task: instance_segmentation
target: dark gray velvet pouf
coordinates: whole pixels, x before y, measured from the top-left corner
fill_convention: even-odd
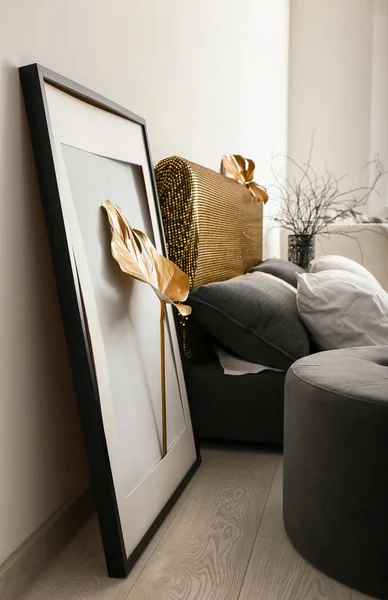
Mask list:
[[[316,567],[344,584],[381,599],[388,600],[388,346],[339,350],[319,353],[300,359],[288,370],[285,387],[284,475],[284,519],[287,532],[296,549]]]

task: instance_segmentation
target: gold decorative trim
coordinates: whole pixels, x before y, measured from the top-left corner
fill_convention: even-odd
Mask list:
[[[250,268],[259,264],[262,259],[262,224],[263,202],[258,202],[247,187],[212,170],[179,157],[173,156],[162,160],[155,166],[155,174],[169,257],[174,263],[188,275],[191,290],[208,283],[226,280],[244,273]],[[179,330],[185,355],[188,359],[196,354],[196,348],[203,348],[194,320],[179,316]]]

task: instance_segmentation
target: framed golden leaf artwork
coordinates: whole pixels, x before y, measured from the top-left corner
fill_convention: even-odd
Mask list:
[[[125,577],[200,463],[200,455],[193,432],[178,341],[174,311],[190,312],[184,302],[188,291],[187,278],[167,257],[145,121],[121,106],[35,63],[21,68],[20,74],[55,276],[89,465],[108,572],[111,577]]]

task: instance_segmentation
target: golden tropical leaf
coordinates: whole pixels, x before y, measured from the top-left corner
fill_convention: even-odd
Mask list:
[[[119,265],[122,271],[141,281],[150,285],[162,302],[173,304],[182,315],[188,315],[192,312],[190,307],[181,303],[187,299],[190,287],[188,276],[171,261],[158,252],[149,239],[143,232],[132,228],[128,220],[119,208],[107,199],[102,205],[107,215],[111,229],[112,234],[111,249],[112,255]]]
[[[259,201],[267,202],[269,197],[266,189],[253,181],[255,166],[254,160],[247,159],[240,155],[225,154],[222,160],[223,172],[226,176],[247,187],[253,196]]]

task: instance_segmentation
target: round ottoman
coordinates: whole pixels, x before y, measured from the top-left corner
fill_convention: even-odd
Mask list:
[[[388,346],[355,348],[318,353],[299,360],[288,370],[285,387],[284,481],[284,519],[286,530],[295,548],[316,567],[346,585],[381,599],[388,599]]]

